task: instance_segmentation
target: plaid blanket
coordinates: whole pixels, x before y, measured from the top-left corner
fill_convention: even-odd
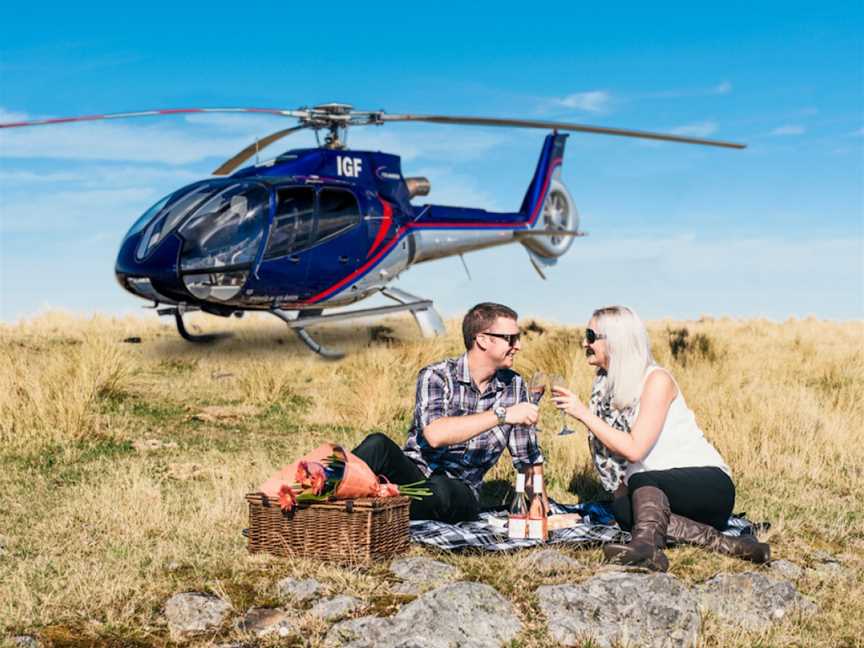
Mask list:
[[[488,551],[506,551],[536,546],[543,544],[540,540],[510,540],[506,535],[495,531],[493,519],[506,519],[507,511],[481,512],[479,520],[455,524],[426,520],[410,521],[410,534],[412,542],[433,546],[439,549],[453,551],[471,548]],[[583,522],[574,527],[551,531],[551,537],[546,544],[596,545],[611,542],[626,542],[630,540],[630,534],[620,529],[615,522],[610,508],[607,504],[594,502],[572,505],[561,504],[549,499],[550,510],[553,514],[577,513],[583,516]],[[754,525],[741,514],[730,518],[724,534],[732,536],[753,535],[762,525]]]

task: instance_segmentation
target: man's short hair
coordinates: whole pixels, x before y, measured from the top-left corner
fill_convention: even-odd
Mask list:
[[[499,303],[480,303],[470,309],[463,319],[462,325],[463,339],[467,350],[473,348],[477,334],[486,331],[495,321],[499,317],[518,320],[518,314],[512,309]]]

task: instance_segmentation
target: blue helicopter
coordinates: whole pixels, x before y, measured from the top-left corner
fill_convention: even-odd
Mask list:
[[[179,334],[190,342],[212,342],[221,335],[194,335],[184,325],[183,314],[198,310],[221,317],[242,316],[245,311],[269,312],[283,320],[309,348],[328,359],[343,355],[319,344],[306,329],[315,324],[408,311],[413,315],[424,337],[443,333],[445,327],[431,300],[415,297],[390,284],[411,265],[490,247],[520,242],[540,276],[569,250],[575,237],[583,235],[572,196],[559,178],[568,131],[593,133],[743,149],[742,144],[639,131],[547,121],[429,115],[388,114],[383,111],[357,111],[347,104],[332,103],[296,110],[237,108],[156,110],[49,119],[0,124],[4,128],[163,115],[218,112],[271,114],[298,119],[298,124],[256,141],[216,169],[211,177],[180,188],[152,205],[132,226],[121,243],[114,272],[123,289],[152,302],[159,315],[174,316]],[[348,150],[344,144],[349,126],[382,125],[391,121],[548,129],[534,173],[518,211],[502,213],[473,208],[412,204],[413,199],[428,195],[432,186],[426,177],[403,177],[400,156],[381,152]],[[314,130],[319,147],[290,150],[264,163],[238,168],[268,145],[303,128]],[[325,310],[342,307],[379,293],[394,301],[394,305],[324,314]]]

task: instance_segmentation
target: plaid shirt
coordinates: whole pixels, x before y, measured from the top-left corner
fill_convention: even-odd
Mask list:
[[[438,418],[468,415],[490,410],[499,405],[506,407],[528,400],[527,389],[520,375],[510,370],[498,370],[482,394],[470,377],[466,354],[458,358],[449,359],[423,368],[418,376],[414,417],[404,450],[405,454],[415,462],[424,474],[443,473],[468,484],[476,493],[486,472],[497,462],[505,447],[509,450],[515,467],[522,470],[526,465],[541,464],[543,460],[534,426],[524,426],[505,424],[496,426],[462,443],[436,448],[429,445],[422,432],[425,427]]]

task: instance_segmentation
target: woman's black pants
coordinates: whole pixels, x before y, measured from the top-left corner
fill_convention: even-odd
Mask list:
[[[434,474],[427,479],[415,463],[405,455],[399,446],[383,433],[375,433],[367,436],[352,452],[367,463],[376,475],[382,475],[393,483],[400,485],[410,484],[423,480],[427,480],[425,485],[433,494],[418,500],[411,499],[409,514],[411,519],[425,519],[436,520],[452,523],[476,519],[479,512],[479,503],[472,489],[465,483],[442,474]]]
[[[651,471],[633,474],[629,479],[627,487],[622,487],[614,493],[613,510],[616,520],[623,529],[629,531],[633,524],[633,514],[631,504],[632,494],[641,487],[653,486],[663,491],[668,498],[672,513],[713,526],[719,530],[725,529],[735,503],[735,487],[730,477],[718,467],[689,467],[657,471]]]

